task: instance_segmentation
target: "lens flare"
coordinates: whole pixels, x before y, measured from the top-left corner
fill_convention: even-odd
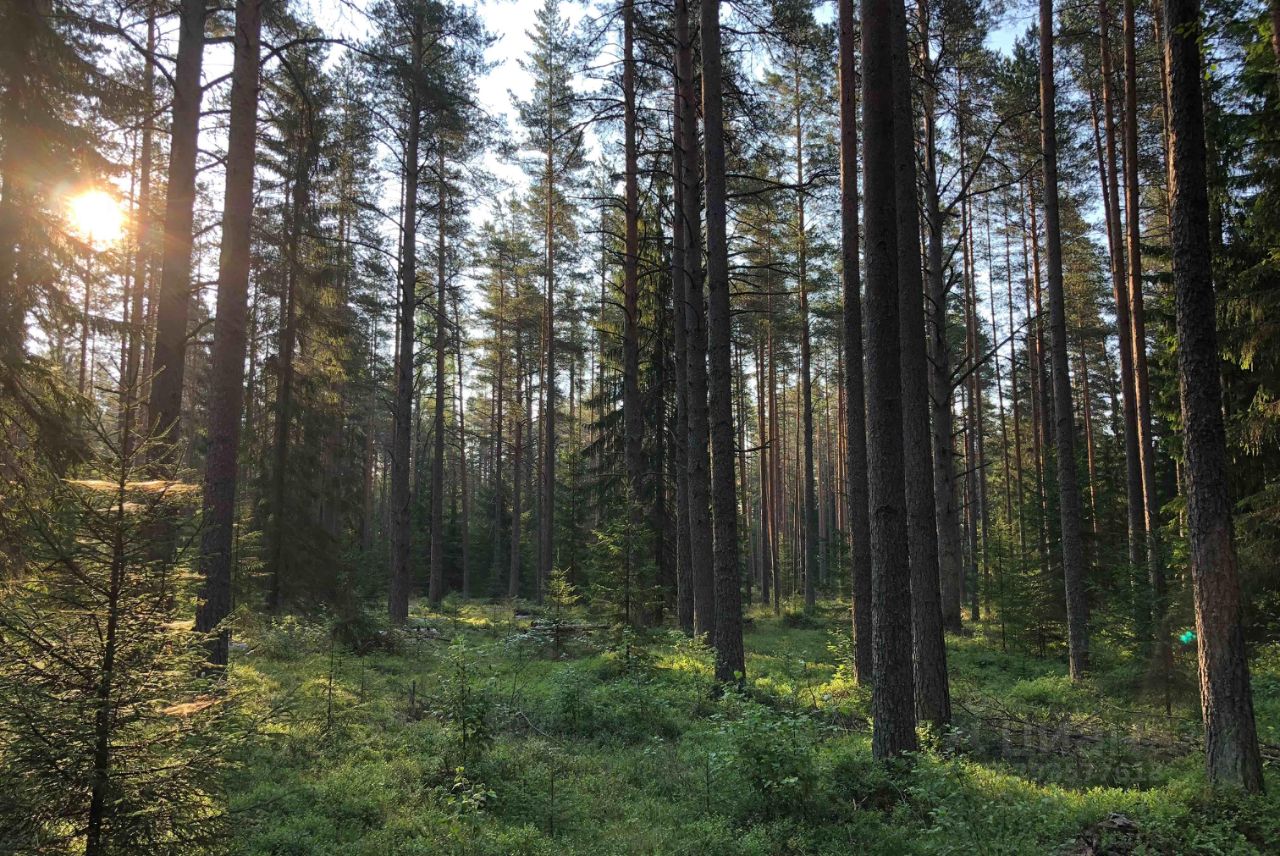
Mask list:
[[[124,212],[120,202],[112,195],[100,189],[91,189],[71,197],[68,204],[68,214],[71,227],[79,237],[98,247],[108,245],[117,241],[123,236],[125,220]]]

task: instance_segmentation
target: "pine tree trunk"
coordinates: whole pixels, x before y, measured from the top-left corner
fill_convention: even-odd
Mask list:
[[[196,631],[210,635],[210,663],[224,667],[228,657],[229,630],[221,626],[232,607],[232,552],[240,434],[244,394],[244,369],[257,123],[260,40],[262,0],[237,0],[235,36],[218,293],[214,335],[209,433],[210,437],[203,491],[203,521],[199,565],[203,579],[196,612]]]
[[[819,540],[814,460],[814,434],[812,388],[812,358],[807,267],[808,248],[807,243],[805,194],[804,145],[800,83],[800,58],[796,57],[794,63],[795,108],[794,113],[794,152],[796,193],[797,243],[797,266],[801,337],[800,349],[801,355],[800,375],[803,417],[805,542],[804,547],[804,604],[806,612],[812,612],[816,605],[816,591],[815,580]]]
[[[149,432],[157,441],[153,457],[163,473],[171,473],[176,463],[173,456],[179,437],[178,422],[181,412],[189,308],[191,301],[191,275],[196,169],[202,89],[201,73],[207,0],[182,0],[179,12],[180,19],[169,151],[161,277],[157,299],[157,312],[151,371],[152,379],[148,408]]]
[[[917,749],[912,680],[911,570],[909,561],[904,467],[897,234],[894,55],[895,30],[902,18],[894,11],[895,0],[862,0],[864,135],[864,215],[866,279],[866,337],[868,476],[871,516],[873,669],[872,702],[873,726],[872,749],[876,758],[892,757]]]
[[[1199,0],[1165,0],[1165,49],[1169,75],[1172,174],[1171,243],[1178,346],[1177,350],[1184,438],[1188,533],[1195,606],[1201,702],[1205,726],[1207,773],[1212,783],[1261,792],[1263,780],[1253,709],[1247,655],[1242,631],[1240,595],[1227,474],[1227,451],[1221,399],[1220,354],[1217,342],[1211,252],[1200,48],[1201,28]]]
[[[624,190],[623,306],[624,322],[622,349],[623,353],[623,389],[624,457],[629,490],[628,515],[633,532],[626,542],[634,546],[639,540],[643,526],[642,499],[644,492],[644,460],[643,447],[644,417],[640,395],[638,274],[639,258],[639,201],[637,167],[634,40],[634,0],[623,0],[623,63],[622,82],[624,113]],[[640,556],[629,546],[627,566],[634,570],[640,566]]]
[[[431,502],[428,594],[432,608],[438,608],[444,595],[443,563],[444,559],[444,512],[445,414],[448,385],[446,371],[447,327],[446,322],[447,286],[446,208],[447,204],[446,183],[445,142],[442,138],[436,140],[437,150],[436,167],[438,186],[436,221],[436,264],[435,333],[434,337],[435,367],[432,436]]]
[[[693,559],[691,545],[688,451],[689,447],[687,309],[687,291],[693,265],[685,200],[697,180],[691,165],[697,155],[686,147],[686,123],[697,123],[693,105],[686,102],[686,88],[691,89],[692,61],[687,0],[675,0],[675,86],[673,112],[673,222],[672,226],[673,266],[673,317],[676,396],[676,421],[673,452],[676,464],[677,606],[678,624],[687,635],[694,632],[694,592]]]
[[[700,187],[696,154],[699,150],[696,120],[691,43],[687,36],[682,44],[690,44],[690,57],[681,59],[688,73],[682,76],[683,141],[686,154],[683,212],[687,238],[686,323],[688,356],[687,369],[689,520],[696,635],[714,639],[715,621],[715,596],[713,562],[713,539],[710,506],[711,500],[707,371],[707,325],[702,263]],[[687,16],[688,0],[677,0],[678,8]]]
[[[1152,432],[1151,397],[1147,357],[1140,235],[1140,210],[1135,12],[1133,0],[1124,0],[1125,112],[1125,139],[1124,143],[1126,230],[1131,345],[1136,409],[1148,578],[1152,602],[1152,631],[1154,635],[1157,658],[1168,680],[1171,649],[1166,618],[1167,604],[1164,563],[1159,540],[1159,502],[1155,468],[1155,453]]]
[[[513,413],[514,421],[512,476],[512,499],[507,597],[513,600],[520,595],[522,499],[524,443],[522,433],[527,411],[522,398],[525,371],[520,336],[517,331],[515,354],[516,384]]]
[[[854,642],[854,669],[858,683],[867,684],[872,678],[871,578],[869,503],[867,475],[866,415],[863,362],[863,331],[859,268],[859,228],[857,158],[857,89],[855,65],[855,17],[853,0],[838,0],[839,30],[841,242],[843,315],[843,343],[845,356],[846,440],[847,487],[851,549],[852,615]]]
[[[725,150],[722,99],[722,66],[719,0],[702,0],[700,41],[702,49],[708,304],[707,331],[709,363],[708,393],[709,432],[713,450],[713,498],[714,542],[713,565],[715,609],[714,645],[716,681],[741,683],[746,673],[742,636],[742,610],[738,560],[736,482],[735,476],[731,354],[732,338],[726,224]]]
[[[957,633],[962,627],[961,582],[963,573],[962,538],[956,479],[953,427],[951,360],[946,308],[949,289],[943,258],[945,219],[940,200],[938,169],[938,129],[936,107],[937,80],[940,73],[929,52],[930,11],[926,2],[920,4],[922,66],[931,84],[924,87],[923,102],[925,157],[924,201],[927,236],[928,364],[928,393],[931,412],[931,446],[937,535],[941,609],[945,628]]]
[[[1088,604],[1085,588],[1085,565],[1081,535],[1081,509],[1075,451],[1074,419],[1069,371],[1058,191],[1054,66],[1054,31],[1053,0],[1040,0],[1040,31],[1039,46],[1040,68],[1041,145],[1043,153],[1045,230],[1046,234],[1052,373],[1059,502],[1061,548],[1067,608],[1069,670],[1073,680],[1081,680],[1089,667]]]
[[[916,715],[919,720],[942,726],[950,721],[951,715],[940,594],[938,542],[930,432],[920,226],[916,174],[915,125],[910,93],[911,71],[908,51],[905,10],[901,2],[892,3],[893,128],[895,153],[898,299],[903,461],[910,579],[910,599]]]
[[[543,334],[544,353],[541,418],[543,431],[541,452],[541,500],[539,506],[539,544],[537,574],[537,598],[540,603],[552,570],[554,558],[556,464],[556,303],[556,257],[554,219],[554,191],[556,176],[552,153],[554,141],[546,142],[547,150],[544,182],[547,194],[544,202],[545,282],[545,324]]]
[[[290,183],[290,201],[287,209],[286,270],[284,288],[281,298],[278,358],[278,383],[274,435],[274,458],[272,466],[271,523],[268,606],[273,612],[283,606],[283,582],[287,575],[285,541],[289,525],[285,509],[295,369],[294,358],[297,339],[297,325],[298,279],[301,272],[300,249],[304,231],[303,220],[310,203],[310,173],[318,151],[311,131],[308,127],[299,133]]]
[[[768,440],[768,415],[765,392],[766,378],[764,341],[759,341],[755,359],[756,365],[757,430],[759,450],[758,459],[760,504],[759,509],[761,602],[768,605],[771,596],[773,575],[773,547],[769,449]]]
[[[491,544],[490,591],[496,597],[502,566],[502,550],[503,480],[503,445],[505,430],[504,412],[505,394],[505,368],[507,363],[505,334],[506,290],[503,262],[500,258],[498,274],[498,295],[496,341],[496,367],[494,383],[494,443],[492,479],[493,505]]]
[[[1121,367],[1121,383],[1124,411],[1124,431],[1129,562],[1133,573],[1137,573],[1143,562],[1144,514],[1134,382],[1133,355],[1131,345],[1129,292],[1125,284],[1124,243],[1120,210],[1116,131],[1114,122],[1115,98],[1113,91],[1112,53],[1109,33],[1110,11],[1106,0],[1099,0],[1101,72],[1102,76],[1102,104],[1105,151],[1104,207],[1110,251],[1112,285],[1116,303],[1116,321]],[[1145,629],[1139,626],[1139,633],[1145,636]]]
[[[453,302],[454,314],[453,324],[456,385],[456,406],[459,458],[459,479],[462,507],[460,531],[461,575],[462,597],[468,600],[471,596],[470,536],[471,506],[471,493],[467,452],[465,416],[463,348],[460,308],[461,297],[456,294]]]
[[[155,19],[148,19],[145,66],[144,99],[145,118],[142,128],[138,168],[139,176],[135,228],[137,245],[133,262],[133,276],[123,385],[124,397],[124,414],[122,434],[122,457],[130,459],[136,446],[135,423],[142,387],[139,373],[143,343],[148,333],[144,318],[144,298],[153,248],[153,203],[151,185],[154,151],[155,95],[155,58],[157,31]]]
[[[418,81],[422,66],[422,31],[416,21],[411,44],[413,58],[406,115],[407,126],[403,165],[405,171],[401,234],[395,398],[393,408],[394,433],[392,438],[390,503],[391,521],[391,561],[389,595],[389,616],[392,623],[401,624],[406,621],[412,580],[411,561],[412,538],[410,496],[414,371],[414,352],[417,267],[416,263],[417,201],[420,171],[419,154],[421,126],[421,89]]]

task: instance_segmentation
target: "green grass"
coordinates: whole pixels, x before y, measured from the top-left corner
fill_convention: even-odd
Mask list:
[[[1280,799],[1210,795],[1195,745],[1195,698],[1180,689],[1171,718],[1164,718],[1162,700],[1142,688],[1142,671],[1115,652],[1101,651],[1099,674],[1081,686],[1068,682],[1062,662],[1001,649],[994,627],[948,640],[956,713],[954,730],[924,736],[925,749],[909,763],[887,768],[870,759],[869,696],[841,664],[847,653],[845,612],[832,607],[805,621],[753,610],[746,639],[748,679],[744,692],[716,696],[706,649],[669,632],[576,634],[558,655],[501,606],[454,604],[446,615],[415,611],[411,624],[434,631],[391,641],[362,657],[329,642],[326,629],[296,621],[247,629],[231,677],[239,703],[263,722],[260,735],[244,747],[230,788],[236,854],[665,854],[1032,853],[1081,852],[1081,835],[1112,836],[1119,853],[1280,853]],[[1280,710],[1280,651],[1268,649],[1255,662],[1257,705],[1264,741],[1275,741]],[[1112,834],[1097,827],[1112,814],[1124,814],[1137,830]]]

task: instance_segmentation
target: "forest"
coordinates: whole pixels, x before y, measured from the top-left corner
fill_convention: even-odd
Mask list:
[[[343,854],[1262,854],[1280,846],[1280,0],[177,0],[4,0],[0,5],[0,854]]]

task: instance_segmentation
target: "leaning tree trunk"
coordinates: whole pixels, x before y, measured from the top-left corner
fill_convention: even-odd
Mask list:
[[[1195,606],[1201,703],[1204,714],[1207,770],[1210,781],[1258,792],[1264,788],[1241,618],[1240,595],[1227,474],[1226,438],[1222,411],[1219,350],[1217,345],[1212,273],[1200,48],[1201,29],[1199,0],[1165,0],[1165,50],[1169,69],[1171,149],[1172,161],[1171,240],[1178,346],[1178,362],[1184,437],[1188,528]]]
[[[866,332],[869,488],[871,515],[873,659],[873,754],[880,759],[917,749],[911,657],[911,580],[908,547],[902,435],[903,426],[900,345],[893,53],[894,30],[902,19],[893,13],[893,4],[902,0],[862,0],[864,135],[864,213],[866,276]]]
[[[1102,107],[1106,159],[1105,164],[1104,200],[1111,260],[1112,287],[1116,303],[1116,322],[1121,368],[1121,383],[1123,402],[1128,534],[1128,554],[1132,572],[1136,574],[1142,564],[1144,518],[1141,468],[1134,387],[1133,354],[1131,347],[1129,292],[1125,283],[1123,224],[1120,214],[1117,149],[1110,38],[1109,31],[1110,13],[1107,0],[1099,0]],[[1146,623],[1145,605],[1137,615]],[[1139,626],[1139,633],[1145,635],[1145,628]]]
[[[735,476],[731,354],[732,338],[726,224],[726,190],[722,90],[722,66],[719,0],[703,0],[701,7],[701,32],[705,158],[705,193],[706,205],[709,379],[708,383],[710,434],[713,450],[714,551],[713,556],[715,612],[714,644],[716,680],[722,683],[742,682],[745,672],[742,632],[741,595],[738,562],[736,482]]]
[[[199,565],[203,579],[196,614],[196,630],[210,636],[210,663],[224,667],[228,657],[229,631],[221,625],[232,609],[232,551],[240,433],[244,393],[244,369],[257,123],[260,40],[262,0],[237,0],[235,34],[218,291],[211,371],[210,434],[203,493],[203,524]]]

